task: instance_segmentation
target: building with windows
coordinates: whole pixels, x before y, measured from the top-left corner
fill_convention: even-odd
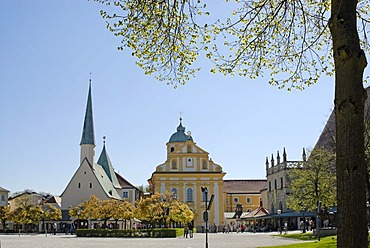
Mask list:
[[[187,203],[190,208],[195,213],[194,225],[198,230],[202,230],[205,225],[204,215],[206,203],[205,193],[201,191],[201,187],[206,187],[208,194],[208,201],[213,194],[214,200],[209,212],[209,222],[211,226],[222,226],[224,217],[223,190],[223,178],[225,174],[222,170],[221,166],[217,164],[209,157],[209,153],[197,145],[194,141],[190,132],[185,133],[185,128],[182,124],[182,118],[180,118],[180,122],[176,132],[172,134],[166,145],[167,149],[167,158],[165,162],[157,166],[151,177],[148,181],[152,193],[158,193],[172,192],[175,197],[180,201]]]
[[[296,167],[300,163],[303,161],[291,161],[287,160],[287,154],[285,148],[283,150],[283,156],[282,161],[278,150],[276,158],[276,164],[273,155],[271,157],[271,163],[269,163],[267,156],[265,164],[266,168],[267,186],[267,199],[268,203],[267,208],[269,209],[269,213],[274,214],[278,213],[278,209],[282,212],[287,212],[288,210],[286,202],[288,197],[291,192],[291,188],[289,186],[289,180],[288,173],[289,169]],[[303,147],[302,159],[306,162],[306,155],[305,150]]]
[[[68,209],[90,199],[92,194],[101,200],[111,199],[110,198],[126,200],[133,203],[140,196],[141,191],[135,187],[115,171],[106,149],[105,136],[103,147],[97,162],[95,160],[95,142],[93,116],[91,85],[91,79],[90,81],[87,103],[80,146],[80,164],[76,171],[67,185],[64,191],[61,195],[62,201],[61,205],[63,220],[69,220]]]
[[[33,191],[27,190],[25,190],[25,191],[21,193],[14,196],[9,197],[8,202],[9,202],[10,210],[13,211],[18,207],[26,205],[32,205],[34,206],[39,205],[49,197],[50,196],[40,194]]]
[[[238,204],[241,206],[243,212],[250,212],[259,207],[267,204],[267,202],[263,200],[261,192],[266,186],[266,179],[240,179],[236,180],[224,180],[224,208],[226,212],[234,212]]]
[[[8,200],[9,190],[8,190],[4,188],[0,187],[0,206],[8,206]]]

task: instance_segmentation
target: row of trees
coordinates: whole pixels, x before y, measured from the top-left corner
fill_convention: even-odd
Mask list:
[[[134,204],[124,201],[115,199],[101,200],[92,195],[89,200],[69,209],[69,215],[73,218],[80,220],[99,220],[103,222],[103,228],[107,226],[107,221],[114,219],[117,227],[117,221],[125,221],[125,228],[128,220],[135,218],[145,221],[153,225],[158,224],[164,224],[172,222],[185,224],[193,220],[194,214],[186,204],[178,201],[174,196],[168,193],[162,194],[156,193],[150,197],[141,199]],[[46,221],[54,221],[62,219],[61,210],[48,203],[43,203],[39,205],[31,204],[26,198],[23,201],[18,203],[18,207],[11,211],[9,206],[0,206],[0,221],[5,232],[6,222],[11,222],[15,224],[29,224],[38,225],[40,221],[45,225]]]
[[[6,229],[6,223],[11,222],[15,224],[30,224],[37,225],[41,221],[45,227],[45,221],[51,221],[60,220],[62,217],[60,209],[57,208],[52,205],[47,203],[43,203],[39,205],[30,204],[27,200],[20,203],[19,206],[12,211],[9,206],[0,206],[0,220],[2,224],[3,230],[5,233]]]
[[[193,220],[194,214],[186,204],[181,202],[177,201],[175,197],[167,192],[164,194],[157,193],[147,198],[143,198],[139,200],[134,204],[120,200],[115,199],[101,200],[94,196],[91,196],[90,200],[79,204],[75,207],[69,209],[69,215],[73,218],[81,220],[81,219],[86,220],[88,219],[99,220],[103,222],[103,228],[107,227],[107,221],[113,219],[115,220],[117,226],[117,221],[127,221],[133,218],[136,218],[149,223],[153,225],[158,224],[164,224],[172,222],[185,224]]]

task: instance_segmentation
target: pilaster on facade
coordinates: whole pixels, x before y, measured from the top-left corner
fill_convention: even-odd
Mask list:
[[[194,142],[190,132],[185,133],[185,127],[182,126],[182,119],[180,119],[180,124],[177,128],[177,132],[172,135],[166,145],[167,149],[167,157],[165,162],[157,166],[151,177],[148,181],[154,193],[167,191],[171,193],[177,193],[179,200],[187,204],[194,213],[195,217],[193,225],[200,231],[204,222],[202,213],[205,211],[205,202],[201,191],[201,187],[207,187],[209,192],[208,197],[215,193],[214,202],[214,208],[210,210],[210,218],[217,221],[223,219],[223,205],[221,201],[223,200],[222,194],[216,192],[223,192],[223,178],[225,174],[222,170],[221,166],[215,163],[209,157],[209,153],[200,147]],[[172,179],[177,178],[176,182]]]

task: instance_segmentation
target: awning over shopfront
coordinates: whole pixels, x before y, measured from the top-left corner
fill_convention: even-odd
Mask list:
[[[316,215],[316,213],[315,212],[303,211],[298,212],[294,211],[286,211],[288,212],[283,212],[280,214],[275,213],[271,214],[257,216],[252,219],[267,219],[286,218],[292,218],[303,217],[303,216],[307,218],[308,217],[315,217]]]

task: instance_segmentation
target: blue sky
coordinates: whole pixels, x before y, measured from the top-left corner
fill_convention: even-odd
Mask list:
[[[288,159],[295,160],[300,159],[303,147],[314,147],[332,109],[334,90],[334,78],[322,78],[319,83],[303,91],[288,92],[269,85],[267,77],[254,80],[247,78],[215,75],[208,72],[209,64],[204,63],[202,72],[184,86],[175,88],[155,80],[153,76],[147,76],[136,66],[129,50],[123,52],[116,50],[121,41],[107,30],[105,22],[99,15],[99,11],[103,6],[94,2],[70,0],[61,1],[51,0],[26,1],[1,0],[0,5],[2,12],[0,16],[0,114],[0,169],[0,186],[13,192],[29,189],[60,195],[79,166],[80,142],[90,74],[92,72],[92,86],[97,158],[102,150],[102,137],[106,136],[107,151],[116,170],[134,185],[144,185],[157,165],[166,161],[166,143],[179,124],[179,113],[182,112],[183,124],[190,131],[195,142],[209,153],[212,160],[221,165],[226,173],[225,179],[238,179],[265,178],[265,157],[286,147]]]

